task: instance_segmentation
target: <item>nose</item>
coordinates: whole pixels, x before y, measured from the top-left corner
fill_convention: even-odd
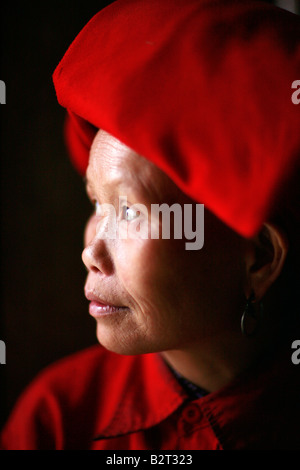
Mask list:
[[[84,239],[84,243],[85,247],[82,253],[82,260],[88,271],[108,275],[112,274],[113,270],[113,263],[111,254],[109,250],[108,244],[108,240],[103,237],[97,228],[98,228],[98,218],[94,214],[89,220],[86,226]]]

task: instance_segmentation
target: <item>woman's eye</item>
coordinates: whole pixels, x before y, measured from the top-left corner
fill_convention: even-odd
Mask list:
[[[131,208],[127,206],[123,206],[122,209],[121,219],[129,222],[137,218],[140,214],[140,212]]]

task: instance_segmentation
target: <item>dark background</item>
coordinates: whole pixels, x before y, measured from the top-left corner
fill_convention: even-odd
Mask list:
[[[21,391],[43,367],[61,357],[90,345],[96,343],[95,323],[88,313],[88,304],[83,294],[85,271],[81,261],[82,235],[85,222],[91,211],[91,207],[85,195],[83,182],[69,162],[64,144],[62,130],[65,112],[57,103],[51,76],[56,66],[73,39],[92,16],[110,1],[85,1],[43,2],[1,2],[1,60],[0,79],[6,83],[6,105],[0,106],[1,128],[1,296],[0,339],[6,342],[6,365],[0,365],[0,428]]]
[[[83,295],[85,272],[81,259],[83,227],[91,209],[86,197],[83,183],[69,162],[64,144],[62,131],[64,111],[57,103],[51,77],[56,66],[71,42],[90,18],[110,1],[77,1],[59,2],[1,2],[1,58],[0,79],[6,83],[7,93],[6,105],[0,106],[1,131],[0,135],[1,153],[1,298],[0,339],[6,342],[6,365],[0,365],[0,428],[7,417],[20,393],[40,370],[57,359],[97,342],[94,321],[88,314],[88,304]]]

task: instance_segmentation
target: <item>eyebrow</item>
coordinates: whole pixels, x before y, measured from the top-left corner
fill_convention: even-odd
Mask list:
[[[130,177],[130,181],[126,183],[124,183],[124,178],[120,177],[116,177],[106,182],[108,183],[102,182],[102,186],[105,187],[114,187],[119,186],[117,187],[126,186],[128,189],[128,185],[130,185],[130,189],[134,191],[140,190],[140,186],[144,186],[134,178]],[[90,187],[88,188],[94,189],[94,186],[87,176],[87,174],[85,174],[82,178],[84,184],[86,188]]]
[[[114,189],[120,192],[129,193],[136,198],[149,199],[149,194],[155,190],[155,184],[153,188],[152,182],[147,179],[141,178],[141,175],[132,175],[127,171],[123,173],[124,169],[120,172],[117,173],[114,178],[110,179],[106,183],[101,179],[101,185],[103,189],[108,188],[108,190]],[[83,182],[84,182],[87,193],[96,192],[95,183],[97,187],[97,182],[93,181],[88,178],[88,170],[83,177]]]

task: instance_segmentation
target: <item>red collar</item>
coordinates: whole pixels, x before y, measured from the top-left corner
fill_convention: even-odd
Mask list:
[[[300,418],[299,393],[300,387],[300,373],[290,359],[290,351],[286,355],[279,354],[276,359],[266,359],[242,374],[230,384],[218,391],[194,401],[200,408],[224,449],[233,449],[245,448],[262,449],[274,448],[274,444],[284,448],[299,448],[299,434],[298,429]],[[114,394],[115,410],[108,424],[103,429],[99,429],[95,440],[115,437],[150,428],[158,424],[191,400],[158,354],[147,355],[122,357],[116,377],[119,394]]]
[[[123,380],[120,381],[119,373],[117,378],[116,385],[120,387],[120,393],[114,396],[116,403],[115,412],[111,420],[107,426],[99,431],[95,440],[120,436],[137,431],[147,429],[159,423],[165,419],[180,407],[184,402],[189,400],[188,396],[159,354],[148,354],[139,356],[120,356],[119,370],[123,368]],[[127,369],[126,374],[123,365]]]

